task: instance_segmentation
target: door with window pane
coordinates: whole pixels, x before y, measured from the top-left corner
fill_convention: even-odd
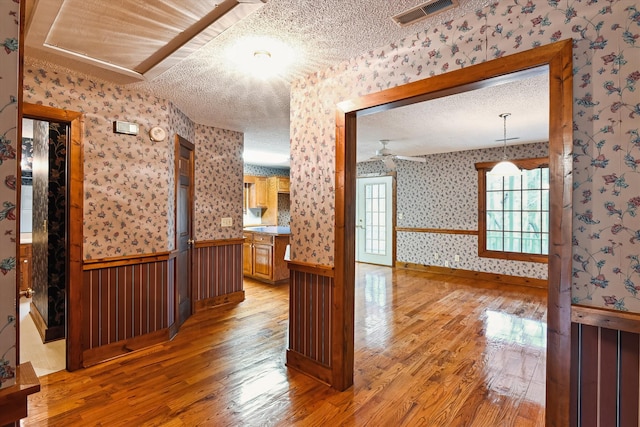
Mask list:
[[[356,229],[356,261],[389,266],[393,264],[393,236],[392,229],[393,195],[392,176],[375,177],[357,178],[357,206]]]

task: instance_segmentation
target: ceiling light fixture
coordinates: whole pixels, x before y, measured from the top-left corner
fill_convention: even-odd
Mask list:
[[[521,170],[512,162],[508,161],[506,151],[506,123],[507,117],[511,115],[510,113],[503,113],[498,116],[502,118],[504,122],[503,153],[503,160],[494,166],[488,173],[489,175],[510,176],[517,176],[522,174]]]
[[[244,37],[229,46],[225,53],[228,59],[229,70],[232,70],[239,75],[244,75],[257,78],[261,80],[269,79],[273,77],[286,77],[291,71],[292,67],[300,60],[300,56],[292,47],[278,39],[267,37]]]
[[[265,50],[256,50],[253,55],[257,60],[264,61],[271,59],[271,54],[269,51]]]

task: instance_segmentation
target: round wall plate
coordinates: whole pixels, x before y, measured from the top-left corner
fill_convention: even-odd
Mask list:
[[[157,126],[155,126],[150,129],[149,133],[150,137],[153,141],[158,141],[156,142],[162,141],[166,138],[166,134],[165,130],[161,127]]]

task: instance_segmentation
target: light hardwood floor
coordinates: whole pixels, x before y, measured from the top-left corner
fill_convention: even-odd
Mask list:
[[[453,277],[360,264],[357,268],[355,367],[354,387],[339,393],[284,365],[287,336],[288,285],[274,286],[245,280],[246,300],[241,304],[196,313],[187,321],[173,341],[73,373],[62,371],[41,378],[42,390],[29,398],[29,417],[21,422],[26,426],[145,426],[448,426],[544,426],[544,401],[546,314],[546,293],[539,289],[503,286]]]
[[[66,340],[63,339],[54,341],[44,344],[32,319],[29,313],[30,309],[30,299],[21,298],[19,307],[20,323],[20,362],[30,361],[38,377],[42,376],[65,369],[66,363]]]

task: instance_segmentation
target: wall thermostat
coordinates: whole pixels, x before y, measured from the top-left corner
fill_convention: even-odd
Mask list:
[[[114,133],[133,135],[137,135],[139,130],[138,124],[129,122],[119,121],[113,121],[113,129]]]
[[[165,130],[161,127],[157,126],[150,128],[149,134],[151,139],[152,140],[157,142],[162,141],[166,138],[166,134]]]

